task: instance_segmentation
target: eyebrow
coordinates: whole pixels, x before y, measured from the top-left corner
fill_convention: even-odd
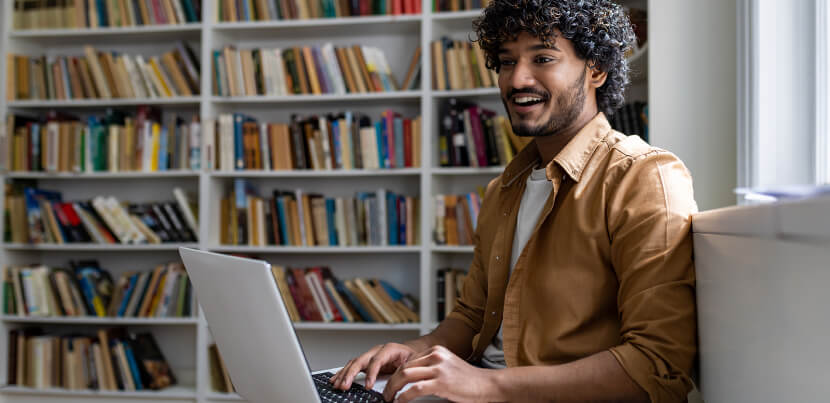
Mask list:
[[[532,46],[527,50],[533,51],[546,50],[550,50],[550,49],[561,52],[561,50],[554,44],[553,44],[549,47],[545,46],[545,45],[540,43]],[[508,53],[507,49],[503,47],[502,47],[498,50],[498,54]]]

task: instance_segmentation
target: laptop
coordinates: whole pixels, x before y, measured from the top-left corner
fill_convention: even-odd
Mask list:
[[[251,403],[284,402],[383,402],[382,392],[386,382],[379,378],[371,391],[355,381],[349,391],[334,390],[328,380],[332,374],[328,372],[311,374],[306,358],[267,262],[179,247],[179,252],[215,340],[237,392]],[[417,400],[437,401],[435,397]]]

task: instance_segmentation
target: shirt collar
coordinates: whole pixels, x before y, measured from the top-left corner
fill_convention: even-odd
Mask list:
[[[546,167],[547,176],[550,181],[553,175],[553,162],[557,163],[567,175],[571,177],[575,182],[579,182],[587,162],[598,146],[611,130],[610,124],[604,114],[600,112],[579,131]],[[503,187],[511,185],[514,181],[522,176],[541,161],[535,141],[523,148],[505,168],[501,179]]]

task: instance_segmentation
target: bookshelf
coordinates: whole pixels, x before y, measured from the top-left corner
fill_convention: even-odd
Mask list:
[[[101,49],[156,55],[165,42],[185,39],[200,56],[202,70],[199,96],[163,99],[121,99],[55,101],[6,101],[4,84],[0,81],[0,120],[10,113],[25,113],[37,116],[51,110],[67,111],[82,116],[116,106],[132,112],[139,105],[156,105],[165,113],[199,114],[203,124],[225,113],[243,112],[265,122],[287,122],[291,113],[316,114],[349,109],[377,118],[387,108],[422,118],[421,167],[375,170],[289,171],[207,171],[204,152],[200,171],[134,172],[74,174],[0,172],[2,180],[33,180],[42,188],[60,190],[67,199],[87,198],[99,194],[112,194],[123,200],[144,201],[168,198],[175,185],[197,196],[199,207],[199,242],[194,244],[134,245],[50,245],[0,244],[0,260],[7,264],[42,263],[51,266],[64,264],[70,259],[95,258],[115,275],[134,268],[146,269],[160,263],[178,259],[176,247],[186,246],[219,252],[250,254],[282,266],[330,266],[337,277],[380,277],[420,299],[420,324],[329,323],[298,323],[295,327],[314,370],[340,366],[356,354],[377,343],[409,340],[436,327],[435,296],[436,271],[445,267],[467,268],[472,260],[473,246],[438,246],[432,240],[433,215],[432,195],[471,192],[499,174],[503,167],[469,168],[438,167],[435,135],[442,106],[452,97],[472,101],[503,114],[497,88],[448,91],[432,90],[430,52],[421,52],[421,90],[361,94],[221,97],[213,94],[211,51],[232,44],[241,47],[316,45],[331,42],[336,46],[367,44],[384,50],[396,78],[403,78],[416,45],[429,50],[430,42],[444,35],[464,40],[478,11],[430,13],[431,1],[423,1],[423,15],[375,16],[279,21],[216,22],[214,0],[203,0],[202,22],[181,25],[117,28],[10,31],[12,1],[0,1],[0,53],[47,54],[80,54],[85,43]],[[232,246],[218,244],[219,201],[236,178],[245,178],[261,189],[300,189],[336,196],[352,195],[355,188],[386,189],[420,197],[419,237],[417,246],[336,247]],[[80,401],[177,401],[214,402],[242,400],[236,395],[211,391],[207,352],[212,340],[207,322],[201,312],[194,318],[158,319],[124,318],[37,318],[0,315],[0,357],[6,357],[8,329],[36,325],[47,329],[121,326],[153,332],[179,380],[179,385],[157,392],[118,392],[41,390],[6,385],[6,361],[0,365],[0,402]],[[637,99],[647,100],[648,80],[643,74],[630,91]],[[639,71],[647,72],[647,46],[635,53]],[[5,57],[0,58],[0,77],[5,77]],[[623,1],[646,9],[644,0]]]

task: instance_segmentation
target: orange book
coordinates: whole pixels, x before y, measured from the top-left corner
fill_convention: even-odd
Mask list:
[[[160,265],[155,268],[153,272],[149,283],[146,289],[145,295],[142,298],[142,302],[137,315],[135,316],[142,317],[147,317],[149,309],[151,305],[153,299],[153,295],[157,292],[158,282],[160,281],[160,277],[165,268],[165,265]]]
[[[179,67],[172,52],[168,52],[164,54],[163,53],[161,61],[169,74],[180,96],[191,96],[193,95],[182,72]]]
[[[359,92],[357,87],[351,70],[349,66],[348,60],[342,48],[335,48],[335,53],[341,72],[345,79],[346,86],[349,93],[355,93]]]
[[[359,62],[354,50],[351,48],[344,48],[343,50],[346,57],[348,59],[350,71],[351,71],[358,89],[358,92],[363,93],[372,91],[368,84],[365,80],[360,67]]]
[[[303,94],[308,94],[312,93],[309,87],[309,85],[306,71],[307,67],[301,54],[301,50],[297,47],[293,47],[291,50],[294,55],[294,57],[296,64],[296,68],[299,78],[301,90]]]
[[[320,82],[318,77],[316,73],[316,67],[311,51],[311,47],[303,47],[302,52],[305,65],[307,69],[308,76],[308,80],[313,94],[322,94]]]
[[[446,223],[445,225],[447,237],[447,245],[459,245],[459,237],[457,225],[458,225],[456,211],[457,197],[454,195],[446,195],[445,198],[446,213],[445,217]]]
[[[375,88],[369,72],[366,59],[363,54],[362,49],[359,45],[353,45],[352,49],[356,57],[357,62],[360,69],[360,73],[364,81],[367,85],[367,90],[371,92],[382,91],[382,88]]]

